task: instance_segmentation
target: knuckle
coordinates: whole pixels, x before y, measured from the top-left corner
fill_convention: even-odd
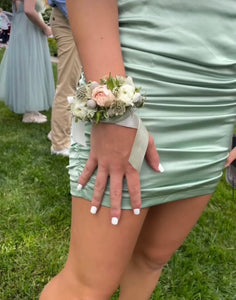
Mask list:
[[[88,160],[94,162],[97,160],[96,157],[95,153],[91,151],[90,151]]]
[[[94,191],[99,193],[103,193],[105,189],[105,185],[102,183],[98,181],[96,181],[94,187]]]
[[[122,173],[123,169],[123,164],[120,162],[118,162],[114,161],[111,167],[111,170],[117,173]]]
[[[99,171],[103,172],[107,172],[107,168],[108,170],[107,165],[109,164],[105,161],[101,161],[100,163],[99,161],[99,164],[98,168],[99,166]]]
[[[82,173],[79,178],[79,179],[78,183],[84,185],[87,181],[86,175],[85,177],[83,173]]]
[[[111,202],[113,200],[120,199],[122,195],[122,191],[120,190],[112,190],[110,193]]]
[[[138,172],[129,162],[126,169],[126,173],[129,175],[130,174],[138,174]]]
[[[140,198],[136,198],[138,199],[131,199],[131,204],[132,208],[140,208],[142,203]]]
[[[91,205],[98,207],[100,206],[101,200],[101,199],[94,197],[93,198],[91,202]]]
[[[86,177],[90,174],[90,167],[86,164],[83,170],[82,174],[85,178]]]
[[[129,191],[131,195],[132,193],[132,196],[140,196],[140,189],[139,185],[132,185],[129,187]]]
[[[130,199],[132,207],[140,207],[141,205],[141,195],[140,188],[137,186],[131,186],[129,189]]]
[[[111,216],[114,217],[120,218],[121,212],[121,208],[119,207],[114,207],[112,206],[110,210]]]

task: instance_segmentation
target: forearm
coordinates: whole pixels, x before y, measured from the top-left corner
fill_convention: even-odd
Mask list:
[[[47,26],[41,18],[38,13],[35,9],[35,6],[36,0],[25,0],[24,3],[24,11],[27,16],[30,20],[31,22],[38,26],[41,30],[45,32],[47,28]]]
[[[98,80],[105,75],[120,75],[125,76],[125,71],[121,51],[119,35],[117,0],[67,0],[67,5],[70,23],[78,50],[85,74],[87,80]]]

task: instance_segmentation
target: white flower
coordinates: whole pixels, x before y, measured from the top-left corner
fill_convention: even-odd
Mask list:
[[[96,111],[96,110],[88,108],[86,105],[86,102],[85,102],[76,101],[71,104],[71,109],[73,116],[77,117],[81,120],[85,121],[88,118],[92,118]]]
[[[127,106],[133,106],[133,99],[135,92],[135,87],[129,84],[125,84],[120,87],[118,92],[117,99],[124,102],[126,105]]]
[[[136,103],[141,103],[143,100],[142,96],[141,95],[141,94],[136,92],[134,95],[133,102],[135,103],[138,102]]]
[[[125,78],[125,84],[129,84],[130,85],[135,86],[133,82],[133,81],[132,77],[128,76],[129,77]]]
[[[87,113],[87,109],[85,105],[87,103],[83,102],[75,101],[71,104],[71,109],[72,113],[74,116],[79,118],[80,119],[84,120],[86,117]]]
[[[71,104],[74,102],[74,97],[72,96],[68,96],[67,99],[70,105]]]

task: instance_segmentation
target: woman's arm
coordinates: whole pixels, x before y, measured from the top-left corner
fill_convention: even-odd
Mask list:
[[[121,213],[121,203],[123,178],[126,177],[132,207],[137,214],[141,206],[141,199],[139,175],[138,171],[133,168],[128,160],[136,133],[136,129],[123,127],[113,124],[108,124],[100,123],[93,126],[91,134],[91,149],[88,161],[79,179],[80,186],[84,186],[87,182],[94,171],[97,167],[97,174],[92,202],[92,212],[96,212],[100,205],[106,185],[108,177],[110,178],[110,190],[111,212],[112,223],[116,224],[119,220]],[[87,81],[97,81],[109,73],[113,76],[117,75],[126,76],[121,50],[119,34],[117,0],[67,0],[67,5],[70,23],[78,50]],[[146,157],[153,169],[158,170],[159,162],[159,158],[152,139],[150,137],[150,146],[147,151]]]
[[[118,17],[117,0],[77,0],[67,0],[67,5],[70,21],[74,36],[76,42],[87,80],[93,80],[97,81],[105,75],[111,73],[114,75],[121,75],[125,76],[125,71],[121,52],[119,36]]]
[[[48,36],[52,35],[52,32],[50,27],[46,25],[35,9],[36,0],[25,0],[24,3],[24,11],[27,16],[30,20],[30,21],[39,27],[43,31],[46,36]]]

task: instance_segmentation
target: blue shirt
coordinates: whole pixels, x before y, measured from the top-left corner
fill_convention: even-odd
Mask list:
[[[66,0],[48,0],[48,4],[53,7],[55,7],[55,6],[61,11],[64,16],[68,19],[68,16],[66,4]]]

